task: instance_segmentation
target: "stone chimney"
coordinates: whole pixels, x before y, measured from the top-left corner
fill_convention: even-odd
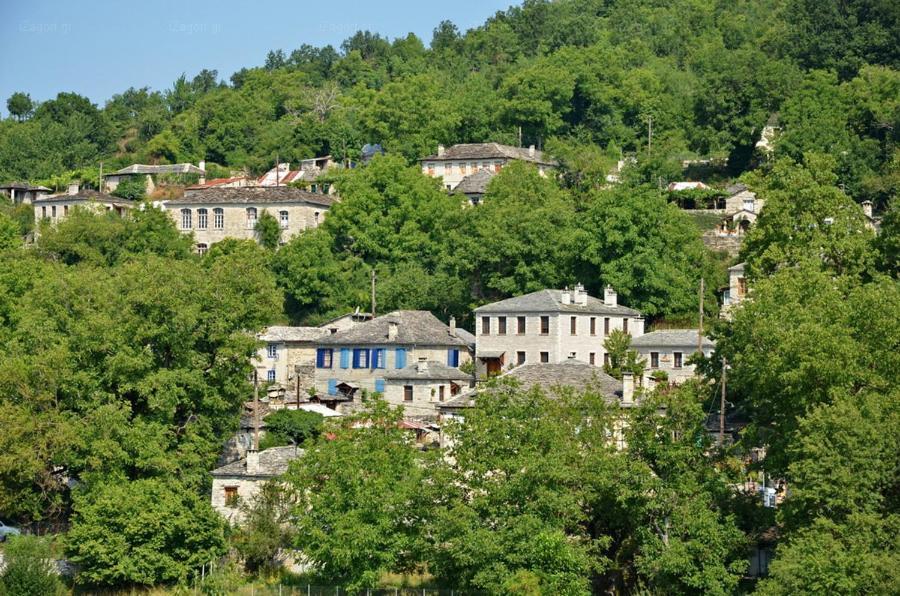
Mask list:
[[[449,331],[450,335],[455,337],[456,335],[456,320],[454,316],[451,316],[449,320]]]
[[[398,335],[399,326],[398,322],[394,321],[389,321],[388,326],[388,340],[395,340]]]
[[[68,195],[74,195],[78,194],[79,190],[79,184],[73,182],[68,185],[67,192]]]
[[[622,405],[626,405],[629,406],[634,404],[634,380],[633,373],[629,372],[623,372],[622,385],[623,386],[622,393]]]
[[[587,293],[584,287],[580,282],[574,287],[574,296],[573,300],[575,304],[578,304],[583,306],[587,306]]]
[[[528,153],[529,157],[534,157],[536,152],[535,147],[535,145],[531,144],[528,149]]]
[[[252,448],[247,451],[246,458],[246,473],[251,475],[255,475],[259,473],[259,452]]]
[[[439,143],[437,150],[437,155],[440,157],[445,155],[445,149],[444,145],[440,144]]]
[[[199,180],[199,184],[203,184],[206,182],[205,169],[205,160],[200,160],[198,165],[199,169],[203,170],[203,173],[200,175]]]
[[[417,372],[424,375],[428,370],[428,364],[427,357],[419,357],[417,364]]]
[[[604,303],[606,306],[617,307],[617,294],[615,290],[611,286],[607,285],[604,291]]]
[[[870,220],[873,216],[873,203],[868,200],[862,202],[862,208],[864,213]]]
[[[572,295],[567,286],[563,291],[561,295],[561,304],[566,305],[572,304]]]

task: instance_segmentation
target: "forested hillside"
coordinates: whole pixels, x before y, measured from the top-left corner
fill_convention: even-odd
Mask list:
[[[281,548],[299,548],[317,567],[306,580],[356,589],[384,586],[385,578],[422,579],[443,587],[493,594],[900,594],[900,123],[900,4],[890,0],[823,2],[812,0],[563,0],[525,2],[464,33],[443,21],[428,45],[414,36],[393,40],[362,31],[335,47],[272,50],[265,65],[235,72],[225,84],[213,70],[179,78],[169,90],[129,89],[100,107],[70,92],[35,106],[24,89],[7,103],[11,117],[0,122],[0,180],[23,179],[61,188],[71,180],[94,185],[99,173],[136,162],[207,162],[210,177],[325,154],[356,161],[363,143],[381,143],[388,152],[363,166],[327,172],[340,196],[321,225],[283,244],[224,240],[200,256],[166,212],[145,205],[124,217],[75,210],[57,224],[42,223],[33,244],[22,239],[34,224],[31,209],[0,202],[0,517],[23,528],[56,535],[84,590],[197,584],[213,559],[233,562],[202,580],[205,593],[234,593],[243,580],[272,573]],[[712,357],[696,359],[701,375],[685,384],[648,391],[625,413],[595,391],[524,391],[514,383],[488,386],[470,413],[445,428],[455,452],[412,449],[398,412],[371,398],[362,412],[304,440],[305,455],[253,510],[247,527],[228,529],[209,504],[210,470],[238,426],[260,330],[275,323],[313,324],[369,304],[372,271],[376,272],[378,313],[399,308],[426,309],[471,328],[472,307],[510,296],[582,282],[593,296],[612,284],[622,303],[646,314],[648,328],[695,325],[703,279],[706,332],[718,343]],[[487,141],[540,146],[560,161],[559,176],[544,177],[526,163],[506,165],[492,180],[479,207],[466,208],[415,164],[440,144]],[[740,180],[766,202],[735,260],[705,248],[695,221],[675,205],[659,183],[701,176],[713,185]],[[730,321],[716,316],[727,265],[744,261],[751,292]],[[751,478],[787,487],[777,509],[738,489]],[[776,545],[768,579],[748,580],[748,552]],[[719,447],[709,429],[723,401],[736,442]],[[754,149],[767,121],[780,126],[771,154]],[[631,155],[618,184],[606,182],[612,166]],[[879,226],[858,204],[873,201]],[[683,160],[712,160],[685,171]]]

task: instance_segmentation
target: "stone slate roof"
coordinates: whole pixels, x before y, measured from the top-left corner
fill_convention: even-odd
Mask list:
[[[114,196],[94,190],[85,189],[73,194],[62,194],[47,196],[34,200],[35,204],[58,202],[89,201],[107,203],[111,203],[124,206],[132,206],[138,203],[135,201]]]
[[[554,166],[559,164],[554,160],[546,157],[542,151],[536,150],[531,156],[529,148],[520,148],[493,142],[483,143],[457,144],[445,149],[443,155],[433,155],[426,157],[421,161],[436,161],[470,159],[512,159]]]
[[[428,311],[414,310],[403,310],[392,312],[369,321],[359,323],[351,328],[328,335],[319,340],[319,345],[403,345],[452,346],[467,347],[468,343],[457,334],[451,334],[451,329]],[[391,323],[398,323],[396,338],[388,340],[389,327]]]
[[[28,183],[24,182],[9,182],[0,184],[0,189],[20,190],[31,191],[48,191],[52,190],[44,186],[33,186]]]
[[[630,316],[642,316],[639,311],[621,305],[613,306],[607,306],[604,301],[588,295],[586,305],[578,304],[563,304],[561,300],[563,290],[553,289],[546,289],[532,293],[503,300],[482,306],[475,309],[476,315],[494,313],[502,314],[507,313],[573,313]]]
[[[743,272],[745,268],[746,263],[742,262],[733,266],[728,269],[729,272]]]
[[[457,328],[456,331],[456,335],[472,348],[474,348],[476,343],[476,339],[475,335],[465,329]]]
[[[280,326],[270,326],[264,332],[260,334],[260,340],[270,342],[314,342],[329,332],[327,330],[319,327],[302,327]]]
[[[481,195],[485,193],[488,185],[495,175],[492,171],[482,168],[476,172],[465,177],[462,180],[453,190],[466,194],[474,194]]]
[[[603,369],[575,359],[568,359],[559,363],[541,363],[521,365],[505,373],[498,378],[510,378],[518,380],[524,390],[529,390],[536,386],[548,390],[558,387],[571,387],[577,390],[596,388],[610,401],[620,401],[622,394],[622,383],[605,373]],[[440,409],[450,410],[473,407],[477,392],[473,390],[461,394],[453,399],[439,405]]]
[[[635,348],[670,347],[679,347],[696,348],[698,344],[698,329],[673,329],[671,330],[662,330],[650,332],[632,339],[631,346]],[[715,342],[707,337],[703,336],[703,348],[711,348],[715,347]]]
[[[215,187],[195,192],[182,198],[169,200],[164,203],[168,205],[223,204],[244,204],[253,205],[265,203],[309,203],[329,207],[336,201],[335,197],[323,194],[314,193],[296,188],[285,186],[271,187],[250,186],[246,187],[227,187],[219,188]]]
[[[290,462],[302,456],[305,450],[291,446],[283,446],[270,448],[259,452],[259,471],[255,474],[248,474],[246,470],[246,458],[232,462],[216,469],[210,473],[214,476],[227,476],[272,477],[280,475],[287,471]]]
[[[733,196],[742,192],[743,192],[749,189],[745,184],[741,183],[737,183],[728,186],[724,189],[726,194],[729,196]]]
[[[420,363],[414,363],[398,370],[388,370],[383,375],[385,379],[408,380],[408,379],[437,380],[467,380],[472,378],[472,375],[463,372],[457,368],[450,367],[439,362],[428,360],[426,370],[420,370]]]
[[[204,174],[206,171],[190,163],[183,163],[179,164],[152,165],[138,164],[134,164],[116,171],[111,175],[163,174],[163,173],[186,174]]]

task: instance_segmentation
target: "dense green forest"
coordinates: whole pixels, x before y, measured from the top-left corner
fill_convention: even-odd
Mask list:
[[[361,167],[331,173],[341,198],[320,227],[277,247],[228,240],[199,256],[166,214],[148,206],[122,218],[79,211],[22,245],[34,221],[28,209],[0,203],[0,484],[0,509],[5,521],[56,534],[67,557],[80,566],[79,584],[119,588],[187,583],[205,563],[236,551],[250,574],[268,574],[280,546],[297,546],[320,565],[314,581],[357,588],[375,587],[389,574],[425,575],[442,586],[500,594],[650,593],[655,594],[888,594],[900,592],[900,258],[900,6],[895,1],[528,0],[462,34],[448,21],[437,26],[429,46],[414,36],[392,40],[361,31],[340,46],[271,51],[265,65],[236,72],[226,84],[212,71],[178,79],[170,90],[129,89],[100,107],[69,92],[35,107],[24,90],[7,102],[11,118],[0,121],[0,179],[25,179],[60,187],[74,178],[90,185],[99,172],[130,163],[208,160],[211,176],[239,168],[258,174],[275,162],[326,154],[356,160],[364,142],[381,142],[388,152]],[[458,447],[451,458],[410,448],[395,413],[373,399],[361,429],[333,423],[325,434],[294,430],[308,449],[282,488],[266,490],[241,530],[226,528],[209,506],[209,475],[223,442],[236,430],[256,344],[251,333],[276,322],[313,323],[367,304],[371,270],[377,271],[379,309],[421,308],[468,323],[473,306],[524,292],[582,281],[594,295],[611,283],[624,303],[646,312],[649,325],[694,324],[703,277],[708,330],[719,343],[695,383],[649,393],[629,415],[625,452],[608,444],[620,416],[591,390],[550,395],[502,383],[482,393],[471,416],[447,429]],[[706,249],[694,221],[671,202],[659,183],[697,175],[682,160],[715,158],[701,174],[712,183],[741,179],[767,203],[741,249],[754,295],[729,321],[717,319],[716,293],[729,260]],[[497,141],[515,144],[539,144],[561,162],[559,178],[545,178],[524,164],[507,166],[492,180],[481,207],[466,209],[415,165],[439,143]],[[723,356],[728,360],[727,407],[748,425],[732,447],[718,449],[704,427],[718,406]],[[776,510],[732,489],[762,471],[788,485],[790,494]],[[769,577],[755,584],[743,581],[749,549],[764,535],[778,539]],[[228,593],[241,576],[230,566],[207,580],[206,593]],[[753,149],[774,113],[781,129],[771,155]],[[606,185],[606,175],[621,156],[635,156],[618,185]],[[866,199],[882,218],[877,236],[857,204]],[[750,452],[761,447],[766,456],[746,469]],[[0,591],[17,579],[4,571]]]

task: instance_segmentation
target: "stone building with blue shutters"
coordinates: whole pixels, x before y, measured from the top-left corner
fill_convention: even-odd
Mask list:
[[[447,326],[428,311],[404,310],[392,312],[356,325],[351,328],[321,337],[317,342],[315,380],[315,390],[318,400],[348,404],[359,403],[362,393],[386,392],[388,371],[397,371],[419,362],[433,362],[454,369],[471,360],[474,343],[473,335],[456,327],[454,320]]]

